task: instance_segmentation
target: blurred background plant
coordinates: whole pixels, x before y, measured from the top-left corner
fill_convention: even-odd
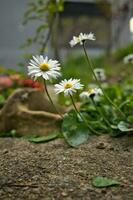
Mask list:
[[[32,1],[29,3],[28,3],[26,12],[25,12],[23,21],[23,25],[26,25],[32,21],[37,21],[39,25],[36,28],[35,33],[32,37],[28,38],[26,42],[22,47],[27,47],[35,43],[38,45],[38,52],[43,55],[46,50],[47,45],[49,41],[53,36],[53,34],[52,36],[53,31],[57,31],[55,29],[56,21],[58,17],[58,13],[63,11],[64,7],[64,5],[63,0],[37,0],[36,2]]]
[[[133,44],[130,44],[123,48],[121,48],[115,51],[108,57],[104,55],[98,56],[92,59],[95,68],[100,68],[105,70],[107,76],[107,80],[105,80],[109,83],[111,82],[118,83],[123,82],[123,84],[126,82],[130,82],[133,80],[132,77],[132,63],[125,64],[123,61],[124,57],[132,52]],[[62,72],[63,70],[63,78],[73,77],[80,78],[84,84],[88,84],[91,81],[95,82],[91,75],[88,68],[86,61],[83,54],[79,54],[81,55],[72,56],[67,59],[62,65],[63,67]]]

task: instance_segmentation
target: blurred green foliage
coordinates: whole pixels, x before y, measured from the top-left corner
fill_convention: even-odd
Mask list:
[[[123,48],[118,49],[117,51],[113,53],[113,57],[116,61],[120,61],[126,56],[132,53],[133,53],[133,43],[130,43],[129,45]]]
[[[128,83],[133,81],[132,70],[132,64],[124,64],[123,62],[123,58],[127,55],[133,52],[133,45],[129,45],[121,50],[119,49],[110,55],[109,57],[105,56],[105,55],[94,58],[92,58],[92,61],[95,68],[102,68],[105,70],[107,78],[107,82],[128,82]],[[66,61],[62,63],[62,68],[63,78],[67,78],[72,77],[80,78],[83,83],[88,85],[90,83],[95,82],[90,71],[88,66],[84,55],[82,54],[83,55],[71,56],[66,60]],[[117,58],[116,60],[116,56],[118,58],[116,55],[120,55],[119,56],[119,63]]]
[[[38,44],[36,45],[39,46],[39,51],[40,53],[44,53],[48,42],[51,36],[54,25],[55,19],[56,19],[56,15],[58,12],[62,12],[64,8],[64,5],[63,0],[57,0],[59,1],[53,0],[35,0],[37,1],[31,0],[27,5],[27,9],[25,13],[24,12],[23,25],[27,25],[30,21],[30,23],[35,21],[38,23],[38,27],[36,28],[35,33],[33,36],[29,37],[24,45],[22,45],[23,49],[24,47],[28,47],[34,44]]]

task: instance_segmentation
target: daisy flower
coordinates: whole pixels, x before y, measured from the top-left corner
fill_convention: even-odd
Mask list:
[[[93,98],[97,96],[98,95],[102,95],[102,90],[99,88],[92,88],[87,91],[85,91],[80,94],[80,98],[84,99]]]
[[[47,55],[45,58],[41,55],[39,56],[33,56],[33,59],[31,59],[28,67],[28,75],[29,75],[33,78],[37,79],[37,78],[42,76],[45,80],[49,80],[53,78],[55,79],[61,75],[60,71],[59,62],[56,60],[48,59]]]
[[[66,80],[66,79],[61,81],[60,83],[55,85],[55,90],[56,94],[62,93],[63,92],[65,96],[71,95],[77,91],[75,90],[79,90],[83,88],[83,86],[80,82],[80,79],[74,79],[70,78],[72,79]]]
[[[83,42],[87,40],[95,40],[96,39],[93,33],[85,34],[86,33],[82,34],[84,33],[80,33],[78,37],[74,36],[73,37],[73,38],[70,42],[70,46],[73,47],[78,44],[83,45]]]

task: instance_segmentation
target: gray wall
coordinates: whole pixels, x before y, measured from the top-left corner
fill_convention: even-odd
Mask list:
[[[28,1],[29,0],[0,0],[0,65],[1,65],[8,68],[12,68],[19,69],[19,67],[17,67],[17,63],[21,61],[22,59],[22,54],[29,52],[26,50],[21,50],[20,47],[25,41],[26,38],[30,36],[33,32],[35,26],[33,23],[31,26],[23,27],[21,23],[22,21],[22,17],[24,13],[26,5]]]
[[[16,64],[20,62],[24,60],[23,59],[22,55],[28,53],[38,54],[37,53],[37,47],[35,46],[29,49],[22,50],[21,51],[20,46],[25,42],[26,38],[30,37],[34,32],[35,28],[37,24],[34,22],[25,27],[23,27],[21,23],[22,21],[22,17],[24,13],[26,6],[29,1],[30,0],[0,0],[0,65],[1,65],[8,68],[14,68],[19,70],[20,68]],[[118,39],[120,46],[122,46],[130,41],[129,29],[128,24],[129,24],[128,19],[124,24],[124,25],[121,31],[120,38]],[[114,26],[115,24],[113,21],[113,25],[112,30],[115,28]],[[118,25],[120,21],[116,22],[116,27],[118,27],[117,24],[118,22]],[[25,67],[23,68],[26,68],[26,64]],[[132,2],[132,0],[129,1]]]

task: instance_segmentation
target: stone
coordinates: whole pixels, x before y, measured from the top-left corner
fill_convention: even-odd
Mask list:
[[[23,89],[17,89],[7,100],[7,101],[4,106],[0,111],[0,132],[10,132],[11,130],[15,130],[17,134],[24,135],[46,135],[51,132],[60,129],[60,124],[61,118],[55,111],[51,104],[46,98],[42,92],[36,89],[29,88],[25,88]],[[63,113],[63,109],[59,108],[58,109]]]

